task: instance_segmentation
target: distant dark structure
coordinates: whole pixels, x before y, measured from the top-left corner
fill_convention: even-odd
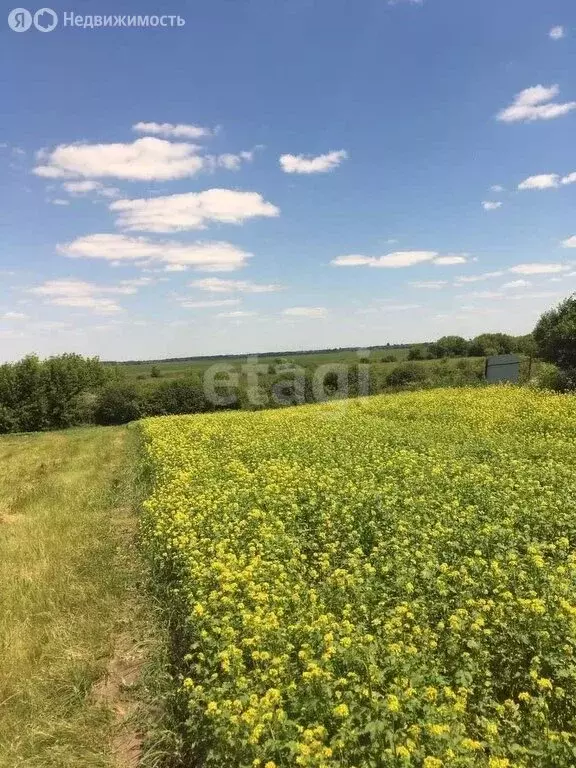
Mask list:
[[[485,375],[487,381],[491,383],[504,382],[508,382],[517,383],[520,378],[520,358],[516,355],[510,353],[505,355],[500,355],[490,356],[486,358]]]

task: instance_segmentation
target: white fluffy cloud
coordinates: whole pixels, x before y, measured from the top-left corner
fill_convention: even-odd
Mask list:
[[[566,185],[576,183],[576,171],[563,176],[554,173],[533,175],[523,180],[518,186],[518,190],[539,190],[553,188],[557,188],[562,185]]]
[[[189,268],[202,271],[215,272],[232,271],[243,267],[252,255],[226,242],[199,242],[188,244],[173,241],[163,242],[155,242],[143,237],[130,237],[119,234],[94,234],[78,238],[69,243],[58,246],[59,252],[69,257],[101,259],[111,262],[131,262],[139,264],[162,263],[171,271]]]
[[[576,102],[557,103],[551,100],[559,94],[559,85],[545,86],[539,85],[525,89],[516,95],[512,104],[501,111],[497,114],[497,119],[504,122],[525,122],[552,119],[566,114],[576,108]]]
[[[181,298],[180,303],[183,307],[188,308],[200,309],[205,308],[213,308],[238,305],[241,303],[240,299],[209,300],[201,301],[195,301]]]
[[[501,300],[530,301],[541,299],[559,298],[557,291],[513,292],[511,293],[501,289],[494,291],[485,291],[473,292],[466,295],[466,298],[471,299]]]
[[[139,122],[132,126],[134,132],[163,136],[171,138],[179,138],[196,139],[211,136],[213,131],[207,128],[195,125],[187,124],[178,124],[147,122]]]
[[[434,259],[434,264],[444,266],[456,265],[466,263],[467,261],[467,256],[463,255],[456,254],[452,255],[440,256]]]
[[[421,289],[439,289],[447,285],[447,281],[415,281],[409,283],[413,287]]]
[[[377,257],[370,257],[357,255],[337,257],[330,263],[335,266],[360,266],[365,265],[370,267],[385,268],[397,268],[408,267],[420,263],[434,260],[439,254],[433,251],[400,251]]]
[[[1,315],[1,319],[6,320],[23,320],[29,318],[26,314],[19,312],[12,311],[8,311]]]
[[[455,284],[473,283],[499,277],[505,273],[502,271],[494,271],[476,275],[464,276],[460,276],[455,279]]]
[[[554,40],[558,40],[565,37],[565,31],[563,27],[559,25],[551,28],[549,32],[549,37]]]
[[[218,278],[208,278],[192,281],[188,286],[206,291],[220,293],[230,293],[234,292],[249,293],[264,293],[275,292],[281,290],[282,286],[275,284],[260,284],[249,281],[235,280],[226,280]]]
[[[520,264],[510,268],[509,271],[513,273],[525,275],[550,274],[562,272],[570,268],[568,266],[558,263],[526,263],[524,264]]]
[[[48,178],[100,178],[109,177],[132,180],[175,180],[193,176],[204,168],[205,160],[197,154],[199,147],[188,143],[174,143],[153,137],[145,137],[136,140],[132,143],[60,145],[50,152],[38,153],[42,164],[33,169],[36,175]]]
[[[518,190],[539,189],[545,189],[559,187],[560,178],[558,174],[539,174],[537,175],[531,176],[523,180],[518,186]]]
[[[237,154],[230,153],[226,153],[216,156],[211,156],[206,159],[211,164],[213,169],[220,167],[227,170],[236,171],[240,170],[243,162],[251,162],[254,157],[254,151],[242,151]]]
[[[500,185],[496,184],[491,186],[490,189],[492,192],[499,193],[504,191],[504,187]]]
[[[64,190],[73,196],[81,196],[93,192],[103,197],[110,198],[117,197],[120,191],[114,187],[108,187],[97,181],[93,180],[84,180],[80,181],[72,181],[64,182],[62,186]]]
[[[503,284],[501,287],[504,290],[515,290],[528,287],[533,284],[529,281],[521,279],[517,280],[511,281]]]
[[[115,286],[102,286],[75,279],[63,279],[61,280],[50,280],[39,286],[30,289],[30,293],[43,297],[48,303],[57,306],[91,310],[98,314],[114,314],[120,312],[121,308],[115,300],[105,294],[127,293]]]
[[[338,150],[314,157],[315,156],[284,154],[279,159],[282,170],[286,173],[308,174],[329,172],[335,169],[348,157],[348,153],[344,150]]]
[[[429,262],[439,265],[451,265],[465,263],[468,258],[464,255],[450,255],[441,256],[438,252],[432,251],[398,251],[378,257],[372,257],[356,254],[339,256],[332,260],[331,265],[339,267],[368,266],[378,268],[398,268],[409,267],[420,263]]]
[[[390,312],[400,312],[412,310],[421,309],[422,305],[414,303],[406,304],[380,303],[379,305],[364,307],[355,311],[357,315],[384,315]]]
[[[501,207],[502,206],[502,202],[496,201],[483,201],[482,203],[482,207],[487,211],[495,210]]]
[[[332,260],[331,264],[335,266],[357,266],[372,265],[376,258],[372,257],[352,254],[352,255],[339,256]]]
[[[574,235],[561,242],[562,243],[562,247],[569,248],[576,248],[576,235]]]
[[[186,141],[178,142],[168,141],[159,137],[195,139],[212,134],[209,130],[198,126],[151,123],[137,123],[132,129],[141,132],[155,135],[142,137],[130,143],[91,144],[85,143],[63,144],[52,150],[43,149],[36,154],[38,165],[32,170],[38,176],[57,179],[94,179],[106,177],[139,181],[166,181],[192,177],[201,171],[212,172],[221,169],[239,171],[242,164],[253,160],[255,151],[260,145],[251,150],[217,155],[204,154],[200,146]],[[117,190],[106,187],[98,182],[73,181],[63,185],[72,194],[95,192],[104,197],[116,197]]]
[[[252,317],[257,315],[258,313],[254,311],[237,310],[237,311],[218,313],[217,317],[228,318],[235,318]]]
[[[72,195],[83,194],[96,190],[102,186],[101,183],[93,180],[86,180],[82,181],[72,181],[63,183],[63,188]]]
[[[323,318],[327,315],[327,309],[323,307],[292,307],[283,310],[282,314],[289,317]]]
[[[110,210],[118,214],[117,226],[131,231],[170,232],[198,229],[203,229],[211,222],[239,224],[249,219],[257,217],[275,217],[279,215],[279,208],[264,199],[258,192],[244,192],[227,189],[210,189],[202,192],[194,192],[151,198],[117,200],[110,204]]]

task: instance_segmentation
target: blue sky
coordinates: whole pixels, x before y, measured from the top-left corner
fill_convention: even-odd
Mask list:
[[[43,356],[69,350],[121,360],[419,341],[454,333],[470,336],[489,329],[528,333],[541,311],[576,289],[576,80],[576,8],[571,0],[463,2],[459,0],[207,0],[161,2],[98,2],[98,15],[175,14],[186,20],[181,28],[63,28],[63,13],[94,14],[94,2],[51,3],[61,22],[52,32],[15,32],[2,22],[3,113],[0,128],[1,219],[0,284],[0,359],[13,359],[33,350]]]

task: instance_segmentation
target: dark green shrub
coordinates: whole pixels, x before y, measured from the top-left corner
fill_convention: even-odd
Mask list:
[[[424,359],[423,351],[421,347],[414,347],[409,350],[407,359],[410,361],[419,361]]]
[[[18,423],[13,410],[0,404],[0,434],[4,434],[18,431]]]
[[[202,390],[197,383],[184,380],[177,380],[162,383],[148,393],[143,404],[143,410],[146,415],[186,414],[203,412],[210,409],[210,405],[205,398]]]
[[[104,426],[122,424],[138,419],[141,415],[141,408],[136,390],[133,386],[125,384],[112,384],[107,386],[98,394],[94,409],[94,422]]]
[[[536,343],[539,356],[545,361],[556,365],[561,369],[568,372],[576,370],[576,293],[555,308],[542,315],[534,331],[534,339]]]
[[[421,382],[426,379],[426,373],[423,367],[410,362],[400,364],[393,369],[386,378],[386,382],[388,386],[395,387],[403,386],[410,383]]]
[[[576,389],[576,370],[570,371],[562,370],[553,364],[547,363],[542,363],[539,367],[536,375],[529,384],[540,389],[563,393]]]
[[[469,345],[469,352],[470,356],[489,356],[503,354],[508,354],[514,351],[515,345],[514,337],[503,333],[484,333],[474,338]]]
[[[35,355],[30,355],[15,363],[0,365],[0,407],[4,408],[3,431],[37,431],[47,429],[59,429],[85,422],[85,415],[79,399],[83,393],[93,391],[100,387],[105,380],[106,376],[104,368],[97,359],[84,358],[76,354],[65,354],[40,361]]]

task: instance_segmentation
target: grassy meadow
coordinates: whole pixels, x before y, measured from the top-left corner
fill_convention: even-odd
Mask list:
[[[135,509],[139,496],[135,436],[127,427],[77,429],[51,433],[0,437],[0,755],[1,768],[104,768],[136,766],[141,737],[123,720],[132,709],[127,689],[136,681],[141,660],[151,640],[152,615],[141,595],[142,572],[134,547]]]
[[[301,367],[311,375],[320,366],[343,364],[349,366],[360,363],[370,365],[370,391],[375,394],[390,389],[386,379],[398,366],[408,360],[410,347],[389,347],[366,350],[338,350],[281,354],[266,354],[257,358],[257,363],[269,366],[268,373],[262,375],[262,384],[266,388],[277,373],[290,364]],[[228,365],[242,377],[242,368],[250,358],[246,356],[231,356],[219,358],[202,358],[173,361],[166,360],[120,363],[113,364],[118,370],[121,376],[144,391],[154,389],[160,381],[174,381],[189,379],[200,381],[207,370],[214,365]],[[442,358],[412,361],[415,368],[421,371],[424,379],[437,386],[458,385],[463,383],[457,376],[463,367],[480,378],[484,371],[485,357]],[[521,380],[525,382],[538,371],[539,365],[538,361],[531,362],[527,355],[521,355]]]
[[[376,365],[381,364],[383,358],[392,354],[398,363],[407,359],[409,347],[390,347],[367,350],[358,354],[356,350],[338,350],[267,354],[258,357],[259,362],[273,366],[275,361],[281,359],[301,366],[307,369],[313,369],[320,365],[335,363],[353,364],[359,362],[360,358],[366,358]],[[166,360],[120,363],[120,367],[128,379],[135,380],[149,378],[153,366],[157,368],[163,378],[176,379],[192,375],[200,376],[211,366],[215,364],[227,364],[238,368],[246,363],[248,355],[238,356],[194,358],[189,360],[184,359],[173,361]],[[387,370],[391,370],[395,363],[383,363]]]

